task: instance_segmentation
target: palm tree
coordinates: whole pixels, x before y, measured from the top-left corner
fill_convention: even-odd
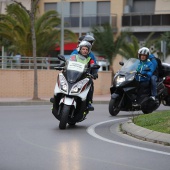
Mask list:
[[[118,53],[119,55],[119,50],[122,44],[123,40],[125,37],[125,33],[123,33],[119,36],[116,38],[114,38],[113,31],[111,26],[107,24],[106,24],[101,27],[96,26],[92,28],[92,33],[94,34],[95,40],[94,48],[93,49],[103,55],[109,60],[111,68],[109,68],[113,71],[112,65],[113,59],[114,58],[115,58]]]
[[[16,4],[12,4],[8,6],[7,7],[7,15],[0,15],[0,20],[1,18],[0,25],[1,23],[0,31],[0,35],[10,41],[12,45],[9,47],[10,51],[16,53],[18,52],[25,56],[33,56],[33,51],[31,35],[31,21],[29,16],[25,9],[20,6],[21,5]],[[60,29],[58,29],[58,28],[60,24],[60,20],[59,15],[57,11],[48,11],[38,18],[35,18],[35,21],[34,26],[35,24],[36,44],[37,48],[36,50],[37,56],[47,56],[51,50],[56,48],[56,44],[60,44]],[[77,41],[77,37],[74,33],[69,30],[64,30],[65,34],[65,41],[75,42]]]
[[[130,40],[131,38],[130,42],[128,41],[124,41],[122,45],[120,50],[120,54],[125,58],[127,59],[131,58],[135,58],[137,57],[137,53],[139,49],[139,43],[137,38],[133,35],[131,35]]]
[[[139,42],[139,41],[136,36],[132,35],[131,34],[130,38],[127,37],[123,43],[121,47],[120,53],[123,57],[127,59],[132,58],[137,58],[138,55],[137,54],[140,47]],[[153,39],[151,39],[154,34],[154,32],[151,32],[145,40],[143,46],[145,46],[149,48],[154,44],[155,40]]]
[[[40,56],[44,56],[53,48],[55,48],[56,41],[60,41],[58,38],[60,34],[59,30],[55,28],[60,25],[60,20],[56,11],[49,11],[46,13],[41,17],[37,19],[35,16],[36,14],[37,5],[39,0],[31,0],[31,9],[30,11],[25,8],[22,4],[16,1],[14,1],[15,3],[8,6],[7,7],[7,15],[0,15],[0,25],[1,23],[0,31],[0,35],[11,42],[12,46],[11,45],[11,50],[16,53],[17,52],[21,53],[22,55],[29,56],[33,56],[34,60],[34,86],[33,99],[39,99],[38,96],[38,86],[37,65],[36,58],[37,54]],[[76,40],[76,35],[68,30],[69,31],[65,31],[68,38]]]
[[[166,56],[164,57],[168,57],[169,54],[170,56],[170,31],[168,32],[164,32],[166,33],[161,34],[161,36],[155,40],[155,46],[157,50],[157,55],[158,53],[159,58],[163,58],[163,53],[161,51],[161,41],[165,41],[166,43]]]

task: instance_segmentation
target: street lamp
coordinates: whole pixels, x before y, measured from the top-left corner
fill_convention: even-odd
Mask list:
[[[64,3],[63,5],[64,1],[65,0],[61,0],[61,39],[60,50],[60,54],[63,55],[64,55],[64,16],[63,11],[64,13],[64,6],[63,8]]]
[[[79,37],[81,37],[82,33],[82,0],[80,1],[80,5],[79,8],[80,6],[79,13]]]

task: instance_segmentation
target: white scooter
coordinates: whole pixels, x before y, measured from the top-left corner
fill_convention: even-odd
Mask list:
[[[90,74],[90,70],[99,69],[100,67],[99,65],[95,64],[89,69],[86,64],[83,64],[77,61],[65,60],[64,56],[60,55],[57,57],[64,62],[63,65],[65,66],[63,67],[60,65],[59,67],[55,67],[56,71],[57,70],[63,71],[62,72],[58,74],[58,76],[54,91],[54,98],[49,99],[53,104],[52,112],[55,117],[56,118],[60,121],[59,126],[60,129],[65,129],[68,122],[69,125],[74,125],[78,122],[80,122],[84,120],[89,111],[87,105],[88,107],[88,103],[87,99],[88,93],[91,87],[91,82],[89,77],[93,78],[93,74]]]

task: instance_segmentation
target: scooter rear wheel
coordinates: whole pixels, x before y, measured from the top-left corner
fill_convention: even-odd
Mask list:
[[[119,101],[118,101],[115,99],[111,99],[109,103],[109,111],[110,115],[115,116],[119,113],[120,109],[118,108],[117,108]]]

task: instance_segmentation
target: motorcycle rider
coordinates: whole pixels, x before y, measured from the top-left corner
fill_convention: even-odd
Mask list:
[[[154,101],[156,99],[157,93],[157,87],[158,73],[158,68],[157,70],[158,65],[157,61],[154,55],[152,53],[151,55],[150,53],[149,58],[153,64],[154,68],[154,71],[152,76],[151,77],[151,96],[150,96]]]
[[[82,41],[86,41],[90,43],[92,47],[93,43],[94,45],[95,38],[93,36],[89,35],[86,35],[79,37],[78,43],[78,47],[79,45]],[[95,64],[97,64],[96,59],[93,53],[90,51],[89,55],[92,59],[93,61],[94,59]],[[73,54],[78,54],[78,53],[77,49],[74,49],[72,53],[71,52],[71,56]]]
[[[145,89],[149,87],[151,78],[153,74],[154,70],[154,66],[152,62],[149,59],[150,51],[149,49],[145,47],[146,48],[142,48],[138,50],[138,57],[140,61],[140,62],[137,68],[136,80],[139,81],[139,86],[137,94],[137,98],[133,105],[135,106],[138,105],[138,99],[140,99],[140,97],[144,92]]]
[[[78,53],[79,54],[75,54],[71,55],[70,60],[81,62],[81,63],[88,64],[88,67],[93,66],[91,65],[95,64],[94,60],[89,56],[89,54],[91,51],[92,45],[87,41],[84,41],[80,42],[80,43],[77,49]],[[88,94],[87,99],[87,100],[89,103],[88,102],[88,107],[89,111],[93,111],[94,109],[94,108],[91,103],[94,101],[92,101],[94,88],[91,86],[91,87]],[[91,85],[92,84],[93,84],[93,82],[91,78],[89,77]],[[93,72],[92,75],[94,75]]]
[[[146,47],[143,47],[139,49],[139,53],[146,50],[147,51],[149,51],[149,56],[150,57],[148,57],[150,61],[151,61],[153,65],[153,69],[154,71],[152,76],[151,77],[151,82],[150,80],[151,84],[151,94],[150,98],[154,100],[156,99],[157,93],[157,87],[158,73],[158,68],[157,70],[158,65],[157,61],[154,55],[152,54],[150,54],[150,50]]]

